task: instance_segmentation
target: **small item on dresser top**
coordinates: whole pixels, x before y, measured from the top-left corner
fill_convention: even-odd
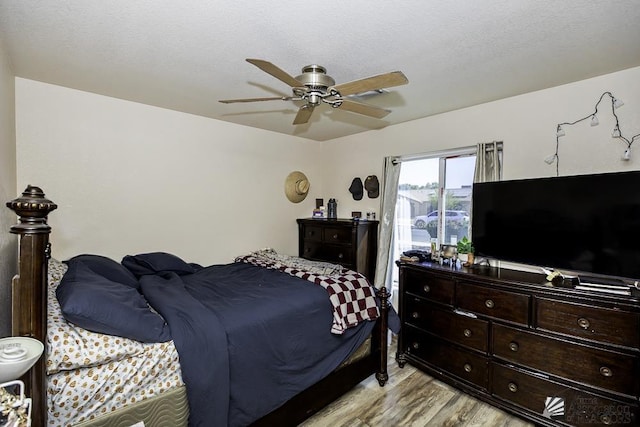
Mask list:
[[[352,219],[357,220],[359,220],[362,216],[362,212],[360,211],[352,211],[351,214]]]
[[[324,218],[325,216],[324,198],[316,198],[316,206],[314,210],[313,209],[312,217],[315,218]]]
[[[430,255],[428,252],[420,250],[408,250],[410,251],[406,251],[401,254],[405,257],[410,258],[417,258],[415,261],[425,262],[430,260]],[[402,261],[402,256],[401,259]]]
[[[631,295],[632,293],[630,287],[624,286],[623,287],[619,286],[602,284],[585,282],[581,282],[575,286],[576,289],[594,292],[598,292],[611,294],[618,295]]]
[[[332,198],[330,198],[328,203],[327,218],[330,219],[337,219],[337,203],[336,199]]]
[[[379,181],[376,175],[369,175],[365,180],[365,184],[364,184],[366,191],[367,189],[368,197],[371,198],[377,198],[379,195]]]
[[[444,258],[445,260],[449,259],[453,259],[457,258],[457,246],[452,244],[452,245],[441,244],[440,255],[441,253],[441,258]]]
[[[634,284],[628,284],[621,279],[601,277],[579,276],[581,277],[576,277],[576,281],[574,284],[574,288],[581,290],[619,295],[632,295],[632,288],[638,289],[638,284],[637,280]]]
[[[565,287],[574,288],[581,283],[577,276],[564,275],[560,271],[556,270],[550,270],[545,268],[541,268],[546,275],[546,279],[550,282],[552,286],[559,287]]]
[[[363,185],[362,180],[358,177],[357,177],[353,179],[351,184],[349,188],[349,191],[352,195],[354,200],[361,200],[363,197]]]
[[[419,260],[420,259],[416,256],[410,257],[403,255],[401,256],[400,257],[400,261],[403,262],[418,262]]]

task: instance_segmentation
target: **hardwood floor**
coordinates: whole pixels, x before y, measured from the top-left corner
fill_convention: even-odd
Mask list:
[[[381,388],[373,376],[362,382],[351,391],[299,426],[304,427],[363,427],[420,426],[508,427],[528,427],[533,425],[467,395],[431,377],[408,364],[401,370],[395,361],[395,345],[391,346],[389,354],[389,382]]]

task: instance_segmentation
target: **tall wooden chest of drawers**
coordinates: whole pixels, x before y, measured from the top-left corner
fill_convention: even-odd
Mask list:
[[[458,269],[427,263],[420,264],[400,263],[400,283],[399,308],[402,325],[396,358],[401,367],[408,362],[435,377],[487,402],[540,425],[549,426],[640,425],[640,292],[634,290],[631,295],[611,295],[554,287],[540,274],[493,268]]]
[[[374,278],[377,250],[378,221],[342,219],[309,218],[297,220],[299,231],[299,256],[307,259],[335,263],[358,272],[362,274],[372,282]]]

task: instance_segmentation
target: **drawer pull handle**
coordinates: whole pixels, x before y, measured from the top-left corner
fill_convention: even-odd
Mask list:
[[[610,415],[608,415],[604,414],[600,416],[600,421],[601,419],[602,424],[606,425],[610,425],[612,423],[612,419]]]
[[[509,349],[514,352],[517,352],[519,350],[519,346],[518,343],[514,342],[510,342],[509,345]]]
[[[494,301],[490,299],[489,299],[485,301],[485,306],[490,309],[494,307],[495,305]]]
[[[472,367],[471,365],[467,363],[466,365],[465,363],[463,367],[465,372],[470,373],[472,371]]]
[[[584,318],[579,318],[577,322],[580,327],[586,330],[587,329],[590,327],[590,323],[588,319]]]
[[[418,342],[413,342],[412,345],[413,349],[415,349],[415,350],[419,349],[420,346]]]
[[[604,366],[600,368],[600,372],[602,376],[606,377],[610,377],[613,376],[613,373],[611,369],[605,366]]]
[[[516,383],[511,382],[508,384],[508,388],[510,392],[514,393],[518,391],[518,387]]]
[[[413,312],[411,315],[412,318],[414,319],[418,319],[419,317],[419,313],[417,312]]]
[[[344,257],[345,256],[341,253],[337,255],[339,256],[338,257],[339,259],[343,259]]]
[[[338,234],[335,234],[331,237],[333,237],[333,239],[338,239]]]
[[[430,291],[430,287],[429,285],[425,285],[424,284],[423,289],[425,293],[429,293]]]
[[[467,337],[467,338],[472,336],[472,331],[469,329],[465,329],[463,332],[464,336]]]

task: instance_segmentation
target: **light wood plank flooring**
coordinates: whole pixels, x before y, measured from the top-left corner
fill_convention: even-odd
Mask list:
[[[374,377],[370,377],[358,385],[351,391],[302,424],[301,427],[376,427],[407,426],[528,427],[533,425],[467,395],[437,380],[408,364],[401,370],[395,361],[395,342],[389,351],[389,380],[384,387],[380,387]]]

